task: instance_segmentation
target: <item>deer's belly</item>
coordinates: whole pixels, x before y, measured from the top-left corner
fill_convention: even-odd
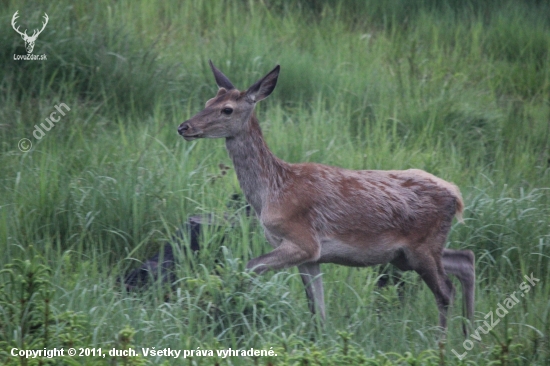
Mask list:
[[[395,242],[386,242],[382,239],[374,243],[369,242],[365,242],[361,244],[344,242],[338,239],[330,238],[325,238],[321,240],[321,254],[318,262],[323,263],[332,263],[349,266],[361,267],[387,263],[394,259],[399,253],[401,247],[401,243]]]

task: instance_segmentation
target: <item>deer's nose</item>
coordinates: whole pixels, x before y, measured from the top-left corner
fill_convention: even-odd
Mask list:
[[[178,128],[178,133],[181,135],[183,135],[185,131],[189,130],[189,124],[187,122],[183,122]]]

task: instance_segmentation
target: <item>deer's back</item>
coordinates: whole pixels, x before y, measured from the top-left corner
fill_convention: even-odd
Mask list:
[[[264,217],[268,220],[275,221],[279,218],[286,220],[308,222],[319,236],[358,238],[393,235],[403,237],[418,237],[427,235],[429,231],[443,223],[449,226],[453,217],[462,210],[460,192],[456,186],[424,171],[415,169],[386,171],[378,170],[366,170],[356,171],[317,164],[306,163],[289,165],[285,185],[270,197]]]

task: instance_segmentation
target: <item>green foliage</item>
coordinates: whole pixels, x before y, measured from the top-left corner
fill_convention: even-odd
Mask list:
[[[34,248],[29,247],[27,259],[16,259],[1,270],[0,274],[3,278],[0,289],[0,307],[2,318],[0,329],[0,345],[3,357],[7,357],[9,348],[16,347],[20,349],[38,349],[48,347],[52,337],[50,326],[54,319],[51,313],[51,301],[54,293],[51,288],[49,268],[43,264],[43,258],[34,253]]]
[[[217,359],[194,357],[188,364],[349,364],[386,365],[547,364],[549,360],[550,299],[550,173],[550,7],[545,1],[370,0],[272,1],[145,1],[44,2],[7,1],[0,14],[0,126],[0,358],[12,364],[104,364],[104,358],[29,360],[9,357],[9,349],[56,347],[211,349],[277,349],[278,357]],[[178,254],[177,281],[172,287],[158,284],[138,294],[127,294],[115,280],[168,240],[190,214],[212,213],[219,218],[236,210],[226,203],[240,189],[222,141],[184,142],[176,133],[177,125],[199,111],[216,89],[206,60],[211,59],[240,88],[244,89],[280,62],[281,74],[276,90],[257,110],[268,144],[277,156],[291,162],[311,161],[354,169],[424,169],[460,186],[466,204],[465,225],[454,225],[448,247],[473,249],[477,259],[476,322],[483,322],[486,314],[518,287],[527,273],[541,280],[489,335],[485,335],[461,361],[450,350],[463,350],[459,306],[452,309],[447,343],[437,348],[436,310],[432,295],[415,274],[405,273],[402,300],[396,286],[376,289],[377,270],[323,266],[328,318],[323,328],[309,315],[301,281],[293,270],[257,278],[242,272],[246,261],[269,250],[255,220],[240,217],[236,227],[205,230],[199,255]],[[32,30],[46,11],[51,20],[37,41],[34,54],[47,54],[47,62],[15,61],[12,54],[25,54],[21,38],[7,25],[17,9],[21,26]],[[62,102],[71,108],[40,140],[32,133]],[[112,364],[169,363],[174,361],[156,357],[110,358]],[[34,147],[24,154],[16,146],[26,136]]]
[[[37,253],[32,246],[23,251],[25,259],[16,259],[11,263],[7,264],[0,274],[9,280],[1,282],[0,293],[0,312],[2,321],[0,327],[0,358],[4,365],[77,365],[82,358],[81,349],[93,348],[89,332],[89,322],[85,314],[69,311],[58,313],[51,278],[51,270],[44,262],[44,258]],[[133,336],[135,331],[127,326],[119,332],[116,342],[111,343],[119,350],[125,350],[133,346]],[[146,360],[140,356],[129,357],[122,356],[118,357],[110,357],[113,363],[128,366],[146,365]],[[104,365],[104,358],[95,354],[83,357],[86,365]],[[22,350],[48,351],[64,349],[64,353],[38,354],[27,357],[18,352]],[[76,356],[69,356],[68,351],[71,347],[77,350]],[[13,349],[18,356],[13,358],[12,353]],[[104,347],[103,352],[109,352]]]

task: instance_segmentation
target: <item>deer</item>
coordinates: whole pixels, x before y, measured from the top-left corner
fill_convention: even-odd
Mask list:
[[[47,14],[45,12],[44,17],[45,21],[43,23],[42,29],[39,30],[35,29],[31,37],[26,34],[27,30],[23,32],[19,31],[19,25],[16,29],[16,20],[19,16],[18,15],[18,11],[12,16],[11,24],[13,29],[19,34],[20,34],[25,43],[25,47],[28,54],[32,53],[35,45],[35,42],[38,36],[45,28],[47,24],[49,19]]]
[[[315,163],[288,163],[275,156],[268,148],[254,110],[257,103],[268,97],[275,90],[280,70],[279,65],[244,91],[237,90],[231,82],[210,60],[209,64],[218,87],[217,95],[207,101],[204,109],[178,126],[178,132],[187,142],[202,138],[223,138],[244,196],[253,209],[273,250],[249,261],[245,268],[257,274],[297,266],[305,289],[309,309],[313,315],[318,314],[324,323],[326,316],[323,285],[320,264],[330,263],[354,267],[364,267],[389,263],[404,271],[416,271],[434,294],[439,314],[439,326],[445,335],[447,327],[447,314],[456,290],[447,274],[455,275],[462,285],[464,319],[473,320],[475,284],[475,257],[473,251],[446,249],[445,245],[454,216],[461,222],[465,203],[457,186],[422,170],[352,170]],[[463,333],[467,335],[467,324],[463,321]]]

